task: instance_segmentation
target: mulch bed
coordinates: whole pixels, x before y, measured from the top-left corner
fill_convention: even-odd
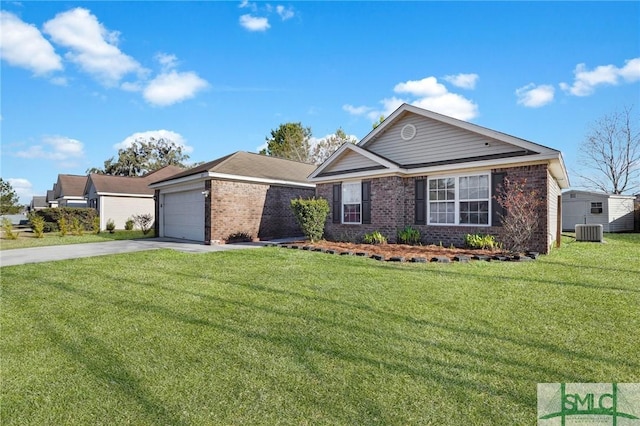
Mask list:
[[[472,260],[495,261],[529,261],[537,258],[538,253],[529,253],[521,255],[515,255],[497,250],[487,250],[443,247],[435,245],[417,246],[398,244],[381,244],[377,245],[324,241],[312,242],[302,241],[280,245],[289,248],[294,248],[340,255],[352,255],[372,258],[383,261],[400,262],[432,262],[447,263],[455,261],[466,262]]]

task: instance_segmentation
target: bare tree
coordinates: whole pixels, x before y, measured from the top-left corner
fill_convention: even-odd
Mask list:
[[[632,114],[632,107],[625,107],[620,111],[607,115],[596,121],[580,146],[578,157],[581,165],[581,172],[577,174],[583,181],[586,187],[613,194],[621,194],[626,191],[630,191],[637,187],[640,174],[640,132],[638,128],[639,119]]]

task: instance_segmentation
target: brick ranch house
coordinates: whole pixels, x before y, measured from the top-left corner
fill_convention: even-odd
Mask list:
[[[290,208],[290,199],[312,197],[315,193],[315,185],[308,182],[307,177],[317,166],[246,152],[236,152],[226,156],[190,169],[149,185],[155,192],[155,231],[158,236],[200,241],[206,244],[225,242],[233,234],[243,233],[262,240],[303,235]]]
[[[530,249],[547,254],[558,233],[561,190],[569,187],[569,181],[562,157],[559,151],[512,136],[409,105],[403,104],[377,127],[357,144],[344,144],[308,177],[316,186],[316,195],[329,201],[332,210],[324,231],[328,239],[358,240],[366,233],[379,231],[394,243],[398,231],[409,225],[421,232],[423,243],[463,246],[463,237],[469,233],[491,234],[501,241],[500,207],[493,197],[506,176],[511,180],[526,178],[528,187],[536,191],[543,202],[539,210],[531,213],[541,218]]]

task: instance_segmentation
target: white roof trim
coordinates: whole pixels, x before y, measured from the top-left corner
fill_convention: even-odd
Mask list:
[[[144,194],[122,193],[100,192],[95,192],[96,195],[101,196],[115,196],[124,197],[145,198],[152,198],[155,196],[152,194]]]
[[[150,188],[157,189],[197,181],[203,181],[209,179],[229,180],[278,185],[287,186],[293,186],[311,188],[315,188],[315,184],[309,183],[273,179],[252,177],[212,172],[203,172],[198,174],[187,176],[172,180],[169,180],[149,185]]]

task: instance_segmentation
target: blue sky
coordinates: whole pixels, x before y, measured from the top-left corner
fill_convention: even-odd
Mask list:
[[[640,109],[640,2],[149,2],[13,2],[1,2],[1,177],[10,181],[25,203],[51,189],[59,173],[84,174],[89,167],[97,167],[137,136],[166,136],[183,145],[193,161],[208,161],[239,150],[257,152],[271,131],[286,122],[299,122],[311,128],[315,139],[326,137],[340,127],[360,140],[370,131],[377,116],[390,114],[403,101],[561,150],[574,185],[579,144],[594,121],[627,105]]]

